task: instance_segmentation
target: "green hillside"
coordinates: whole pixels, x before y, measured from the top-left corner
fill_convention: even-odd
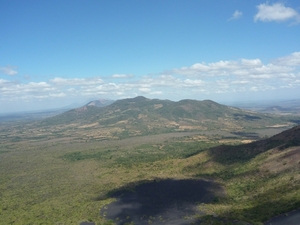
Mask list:
[[[259,113],[247,111],[219,104],[209,100],[200,101],[192,100],[184,100],[177,102],[167,100],[149,99],[140,96],[135,98],[119,100],[110,105],[101,108],[93,106],[86,106],[69,111],[51,118],[45,119],[39,126],[57,126],[60,130],[64,125],[76,129],[83,126],[86,129],[102,131],[109,138],[122,138],[132,136],[136,136],[161,133],[165,133],[183,131],[195,131],[222,130],[231,132],[250,131],[275,126],[290,128],[294,123],[290,122],[291,118],[287,117]]]
[[[216,214],[225,219],[239,220],[251,222],[251,224],[261,224],[271,218],[272,216],[284,213],[287,217],[290,211],[300,208],[300,173],[300,125],[280,133],[270,138],[258,141],[248,144],[232,146],[232,145],[214,147],[205,152],[201,153],[193,158],[184,169],[185,174],[196,174],[197,177],[204,177],[217,179],[226,186],[227,194],[226,198],[219,198],[215,203],[208,205],[203,205],[203,209],[212,215]]]

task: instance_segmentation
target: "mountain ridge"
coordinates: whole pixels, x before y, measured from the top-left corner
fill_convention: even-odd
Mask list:
[[[261,129],[278,125],[282,126],[291,127],[294,123],[283,117],[244,110],[230,106],[223,105],[210,100],[205,100],[201,101],[186,99],[176,102],[168,100],[153,99],[149,99],[142,96],[118,100],[104,107],[97,107],[94,105],[86,105],[82,107],[70,110],[59,115],[41,121],[41,126],[70,126],[74,128],[83,127],[98,130],[100,129],[110,136],[132,136],[184,131],[194,131],[223,130],[237,132],[247,129]]]

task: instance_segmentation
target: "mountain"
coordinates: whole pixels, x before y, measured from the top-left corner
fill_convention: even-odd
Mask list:
[[[263,113],[278,114],[284,115],[295,114],[299,114],[299,109],[297,108],[286,108],[279,106],[272,106],[265,108],[257,111]]]
[[[134,98],[129,98],[115,101],[111,104],[104,107],[96,107],[94,103],[89,103],[82,107],[68,111],[62,114],[43,120],[40,125],[45,126],[61,126],[59,127],[67,126],[73,129],[77,128],[92,129],[104,136],[132,136],[181,131],[205,131],[210,130],[241,131],[248,129],[258,129],[275,126],[288,127],[294,124],[286,118],[274,115],[271,115],[248,111],[224,105],[219,104],[210,100],[199,101],[195,100],[183,100],[176,102],[168,100],[150,99],[141,96]]]
[[[98,99],[100,100],[95,100],[91,101],[84,106],[91,106],[102,107],[112,104],[114,101],[115,100],[103,99]]]
[[[280,112],[289,111],[289,110],[279,106],[271,106],[266,108],[262,110],[260,111],[262,112]]]
[[[229,105],[247,110],[255,111],[263,113],[277,114],[288,115],[288,114],[293,115],[298,114],[299,116],[300,110],[300,101],[299,99],[296,99],[292,100],[275,100],[265,101],[245,102],[238,102],[232,103]]]

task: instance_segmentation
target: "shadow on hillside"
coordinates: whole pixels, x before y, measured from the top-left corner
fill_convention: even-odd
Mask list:
[[[248,115],[240,114],[233,114],[234,118],[237,120],[248,120],[250,121],[259,120],[263,119],[261,117]]]
[[[116,201],[102,208],[100,214],[109,220],[113,220],[116,224],[120,225],[133,222],[135,224],[143,225],[144,224],[163,224],[184,225],[196,221],[191,217],[197,213],[202,213],[196,208],[196,204],[212,202],[216,196],[223,196],[224,192],[223,188],[215,182],[203,180],[194,180],[190,179],[182,180],[167,179],[137,184],[130,184],[125,187],[113,191],[105,197],[109,197],[116,198]]]
[[[252,132],[232,132],[230,133],[241,137],[248,138],[254,140],[258,140],[260,137],[258,133]]]
[[[224,145],[214,147],[209,150],[209,155],[213,158],[211,159],[219,163],[226,164],[230,164],[240,162],[244,162],[250,160],[255,157],[259,154],[276,147],[280,146],[283,142],[280,140],[269,140],[265,139],[267,140],[262,140],[247,144],[237,145],[238,146]]]
[[[299,125],[300,125],[300,120],[291,119],[290,122],[295,123]]]

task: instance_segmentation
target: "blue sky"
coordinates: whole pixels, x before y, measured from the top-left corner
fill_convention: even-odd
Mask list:
[[[30,0],[0,0],[0,112],[7,112],[55,108],[100,98],[119,99],[141,95],[150,98],[177,100],[189,98],[198,100],[209,99],[219,102],[252,101],[271,99],[294,99],[300,97],[300,2],[296,0],[275,1],[207,0],[105,0],[66,0],[62,1]]]

